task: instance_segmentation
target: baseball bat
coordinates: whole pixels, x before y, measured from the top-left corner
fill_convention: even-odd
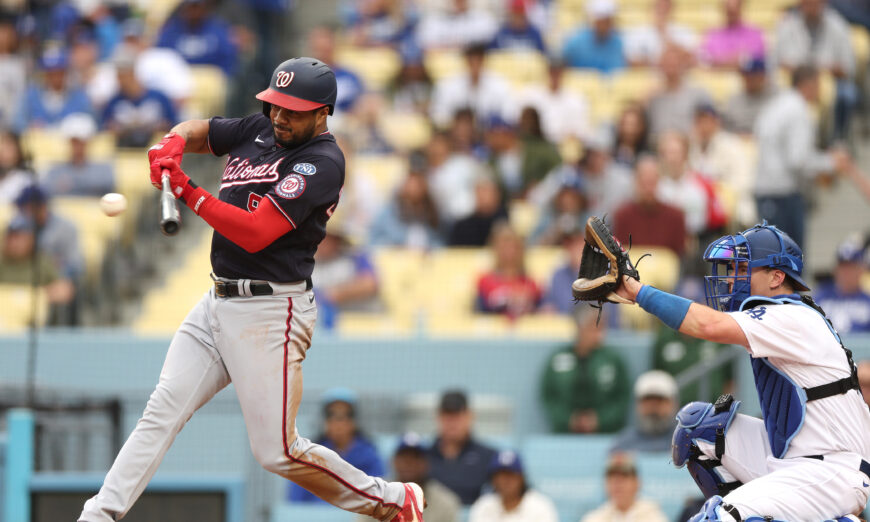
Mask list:
[[[160,200],[160,227],[163,234],[167,236],[171,236],[176,234],[180,227],[180,215],[176,199],[172,193],[169,173],[169,169],[163,169],[161,173],[162,190]]]

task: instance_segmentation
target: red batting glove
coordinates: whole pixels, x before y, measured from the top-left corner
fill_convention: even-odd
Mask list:
[[[174,159],[170,158],[165,158],[157,162],[151,163],[151,175],[152,183],[157,180],[156,186],[162,187],[162,172],[164,169],[169,171],[171,191],[176,198],[180,198],[197,187],[184,172]]]
[[[165,135],[163,139],[157,144],[147,150],[149,165],[152,165],[165,158],[170,158],[174,160],[176,164],[181,164],[184,150],[186,143],[184,139],[176,133],[172,132]],[[156,180],[152,173],[151,182],[155,187],[160,188],[160,177],[158,173]]]

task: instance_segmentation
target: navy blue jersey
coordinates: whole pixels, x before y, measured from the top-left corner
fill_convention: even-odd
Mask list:
[[[259,252],[249,253],[216,231],[213,235],[211,253],[212,269],[216,275],[229,278],[252,279],[280,282],[301,281],[311,276],[314,264],[314,254],[326,231],[326,223],[337,205],[345,174],[344,156],[332,135],[324,133],[295,148],[287,149],[276,144],[270,120],[261,113],[241,118],[226,119],[216,116],[209,121],[208,145],[213,154],[228,157],[219,192],[219,200],[253,212],[264,198],[268,198],[277,206],[294,228]]]

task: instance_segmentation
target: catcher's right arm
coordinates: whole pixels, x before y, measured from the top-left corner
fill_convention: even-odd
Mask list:
[[[596,302],[600,304],[606,301],[617,303],[631,304],[634,302],[620,296],[616,293],[622,283],[622,277],[627,276],[639,281],[639,274],[633,265],[625,251],[604,222],[596,216],[592,216],[587,221],[585,229],[585,244],[577,280],[572,285],[572,292],[575,300]]]

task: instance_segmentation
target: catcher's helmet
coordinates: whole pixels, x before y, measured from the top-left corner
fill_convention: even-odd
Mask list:
[[[722,237],[711,243],[707,248],[703,256],[704,260],[712,263],[711,275],[705,277],[705,294],[708,305],[722,311],[733,311],[738,310],[743,301],[750,296],[750,281],[753,268],[768,267],[783,271],[791,280],[796,291],[808,291],[809,287],[801,277],[803,265],[803,255],[799,246],[784,232],[765,222],[737,234]],[[747,273],[744,277],[736,274],[735,261],[748,263]]]
[[[337,93],[337,87],[335,75],[331,69],[324,63],[317,59],[305,57],[297,57],[285,61],[278,66],[273,73],[269,87],[257,94],[256,98],[264,102],[263,107],[264,114],[268,117],[272,104],[294,111],[307,111],[316,109],[323,106],[329,106],[329,115],[333,114]]]

